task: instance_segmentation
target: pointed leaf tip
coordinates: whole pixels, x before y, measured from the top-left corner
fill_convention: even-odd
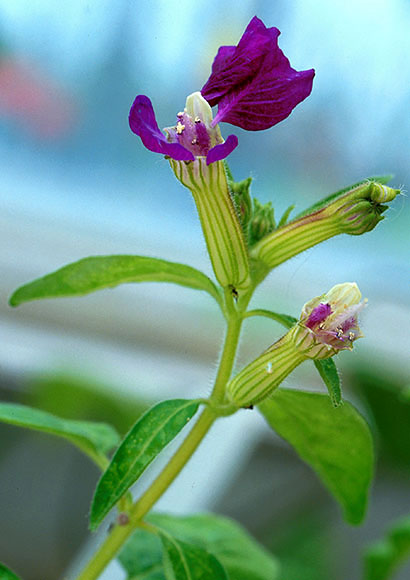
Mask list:
[[[90,529],[95,530],[111,509],[137,480],[147,467],[184,427],[195,414],[199,406],[199,400],[174,399],[159,403],[150,409],[141,417],[137,421],[122,441],[112,459],[110,464],[97,485],[92,504],[90,518]]]
[[[366,513],[369,489],[373,474],[373,444],[371,434],[366,422],[354,407],[348,402],[336,409],[331,404],[327,395],[281,388],[275,392],[274,396],[259,405],[260,410],[269,424],[276,432],[293,446],[299,455],[316,473],[341,506],[347,521],[355,525],[361,523]]]
[[[113,255],[111,256],[92,256],[67,265],[51,273],[27,283],[16,290],[9,299],[9,304],[14,307],[26,302],[42,299],[81,296],[100,290],[117,286],[125,283],[158,282],[173,283],[194,289],[207,291],[221,306],[222,302],[220,293],[215,284],[204,274],[191,266],[150,257],[127,255]]]

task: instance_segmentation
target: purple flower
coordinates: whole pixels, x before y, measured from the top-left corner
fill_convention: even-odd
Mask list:
[[[253,131],[269,128],[286,118],[297,104],[306,98],[311,92],[314,71],[310,70],[298,72],[291,68],[289,62],[277,45],[277,39],[280,33],[276,28],[266,28],[262,21],[255,16],[249,24],[237,46],[221,46],[212,66],[212,72],[201,92],[194,93],[187,98],[186,108],[177,115],[177,123],[173,126],[165,129],[166,135],[159,129],[150,99],[143,95],[137,96],[130,110],[129,123],[131,130],[140,137],[145,147],[154,152],[160,153],[178,161],[193,161],[199,157],[205,157],[207,165],[226,158],[238,145],[238,138],[231,134],[224,142],[217,124],[222,121]],[[218,104],[218,112],[213,120],[211,106]]]
[[[212,67],[212,73],[202,89],[201,93],[211,106],[218,105],[218,113],[213,121],[213,125],[223,121],[251,131],[267,129],[288,117],[294,107],[306,98],[311,93],[314,74],[314,69],[298,72],[291,67],[289,62],[277,45],[280,32],[276,27],[266,28],[262,21],[255,16],[248,25],[237,46],[221,46],[215,58]]]
[[[223,140],[218,126],[212,126],[212,112],[209,105],[199,92],[188,96],[185,110],[177,114],[177,121],[174,127],[165,128],[166,136],[162,133],[158,127],[150,99],[143,95],[137,96],[131,108],[129,116],[129,123],[131,130],[139,136],[147,149],[168,156],[177,161],[194,161],[196,157],[205,156],[207,164],[224,159],[238,146],[238,138],[231,134],[226,141]]]

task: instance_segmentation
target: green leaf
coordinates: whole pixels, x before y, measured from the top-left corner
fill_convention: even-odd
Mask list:
[[[340,382],[340,378],[335,364],[332,358],[326,359],[313,361],[321,377],[327,388],[333,405],[337,408],[342,402],[342,398]]]
[[[122,438],[143,412],[149,408],[152,403],[138,393],[130,393],[120,389],[114,384],[99,381],[93,377],[75,373],[68,370],[55,370],[28,376],[25,381],[26,388],[18,401],[24,404],[29,401],[31,405],[56,415],[62,415],[68,419],[106,422],[113,426]]]
[[[221,306],[221,296],[216,286],[206,275],[192,267],[186,265],[148,257],[127,255],[99,256],[85,258],[65,266],[56,271],[22,286],[15,291],[9,301],[11,306],[17,306],[22,303],[29,301],[42,299],[85,295],[95,291],[107,288],[111,288],[124,283],[151,282],[161,282],[174,283],[195,289],[207,291]]]
[[[104,465],[107,460],[105,455],[118,444],[119,437],[115,430],[108,424],[64,419],[43,411],[19,404],[7,403],[0,403],[0,421],[5,423],[28,428],[56,435],[67,439],[91,457],[100,466]]]
[[[300,506],[286,515],[285,525],[277,526],[272,526],[268,533],[267,544],[279,560],[281,569],[280,580],[330,580],[334,578],[332,563],[335,559],[333,544],[334,538],[330,531],[329,521],[323,517],[315,502],[304,507]]]
[[[155,535],[143,529],[137,529],[122,549],[118,556],[119,561],[127,573],[127,580],[166,580],[163,564],[163,553],[162,544],[159,538]]]
[[[220,562],[211,554],[205,550],[174,538],[171,535],[160,532],[160,536],[164,549],[164,567],[166,580],[228,580],[226,573]]]
[[[225,570],[229,580],[278,580],[279,568],[277,561],[268,551],[259,544],[237,523],[227,518],[210,514],[204,514],[182,517],[160,514],[154,514],[146,518],[149,522],[181,541],[205,550],[216,558]],[[145,530],[137,530],[129,540],[119,555],[119,560],[129,575],[127,580],[163,580],[165,576],[144,575],[148,569],[151,574],[158,573],[157,565],[161,564],[160,541]],[[139,558],[144,553],[143,559]]]
[[[299,321],[294,317],[286,314],[277,313],[269,310],[261,309],[254,309],[256,310],[251,310],[246,313],[246,317],[256,316],[260,316],[269,318],[277,322],[282,325],[286,328],[290,328]]]
[[[199,401],[195,400],[174,399],[159,403],[147,411],[134,425],[122,441],[112,459],[110,464],[98,483],[91,508],[90,521],[90,528],[95,530],[110,510],[136,481],[148,466],[165,447],[182,429],[195,414],[199,405]]]
[[[382,360],[376,362],[374,356],[360,365],[356,365],[351,377],[355,391],[363,398],[367,408],[371,411],[378,434],[378,442],[380,447],[378,453],[381,461],[393,464],[393,468],[408,473],[410,466],[410,400],[406,391],[406,385],[407,377],[401,375],[401,368],[388,365]]]
[[[364,556],[364,580],[386,580],[390,579],[397,568],[404,560],[410,556],[410,517],[404,517],[397,521],[389,531],[386,538],[374,544],[367,549]]]
[[[0,580],[21,580],[15,574],[4,565],[0,563]]]
[[[263,547],[259,544],[236,522],[227,518],[211,514],[202,514],[184,517],[178,517],[162,514],[154,514],[148,518],[154,525],[163,529],[174,536],[186,542],[197,545],[205,549],[216,557],[227,572],[229,580],[277,580],[279,568],[273,556]]]
[[[364,419],[348,401],[342,407],[334,408],[326,395],[308,392],[284,389],[278,389],[272,398],[261,403],[259,408],[272,428],[293,446],[303,460],[307,462],[316,472],[319,477],[343,508],[346,520],[352,524],[359,524],[365,516],[368,493],[373,473],[373,446],[370,431]]]

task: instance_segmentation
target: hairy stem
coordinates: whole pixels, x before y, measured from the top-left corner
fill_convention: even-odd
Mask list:
[[[126,525],[115,525],[109,535],[76,580],[96,580],[107,565],[120,549],[139,524],[141,520],[169,487],[193,454],[219,415],[215,405],[223,403],[225,392],[225,387],[231,375],[237,349],[243,317],[236,309],[232,295],[227,292],[226,297],[227,309],[229,313],[227,330],[222,354],[213,390],[210,399],[211,405],[206,407],[181,445],[159,475],[145,492],[132,506],[128,512],[129,520]]]

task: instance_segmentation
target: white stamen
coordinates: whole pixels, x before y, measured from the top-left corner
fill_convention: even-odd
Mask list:
[[[183,130],[184,132],[185,126],[186,125],[184,125],[179,122],[178,122],[176,127],[176,131],[178,135],[182,134]]]

